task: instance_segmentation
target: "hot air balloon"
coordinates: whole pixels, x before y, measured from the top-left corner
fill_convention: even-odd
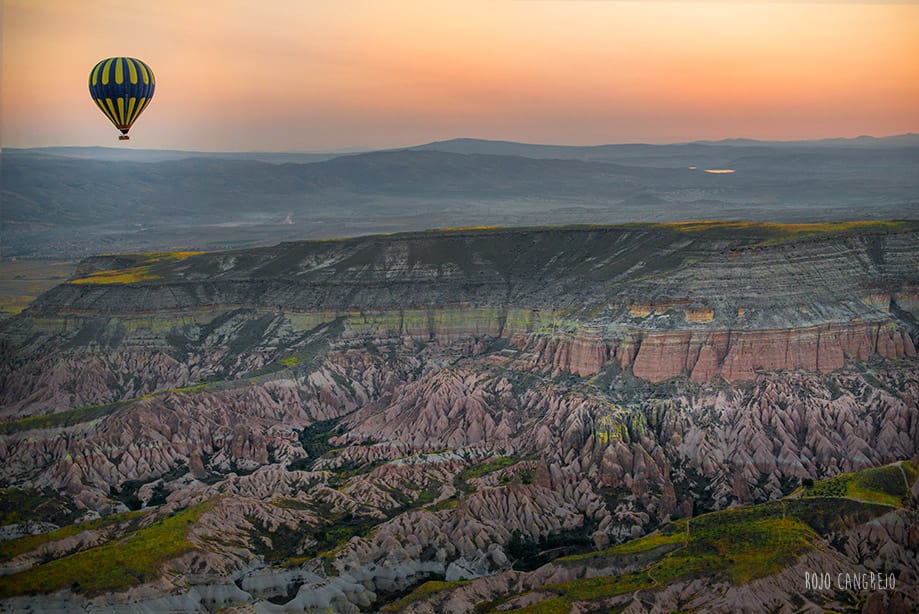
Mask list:
[[[155,76],[147,64],[137,59],[128,57],[112,57],[98,62],[91,71],[89,77],[89,90],[93,100],[104,114],[122,134],[118,140],[129,140],[128,130],[151,101],[155,87]]]

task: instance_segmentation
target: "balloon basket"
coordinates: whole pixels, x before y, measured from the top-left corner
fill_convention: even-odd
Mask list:
[[[125,140],[129,140],[130,137],[127,135],[122,135],[117,138],[122,141]]]

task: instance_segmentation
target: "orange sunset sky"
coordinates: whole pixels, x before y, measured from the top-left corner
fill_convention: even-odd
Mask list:
[[[537,0],[375,1],[242,0],[125,2],[121,0],[2,0],[2,71],[0,75],[2,146],[96,145],[205,150],[325,150],[352,147],[397,147],[460,136],[562,144],[653,143],[737,137],[780,140],[919,132],[919,4],[912,2],[802,2]],[[119,146],[116,132],[88,97],[87,73],[99,59],[122,54],[145,60],[157,74],[155,100],[131,130],[132,140]]]

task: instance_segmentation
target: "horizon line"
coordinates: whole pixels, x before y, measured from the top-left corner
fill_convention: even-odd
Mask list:
[[[792,139],[760,139],[748,137],[729,137],[718,139],[699,139],[688,141],[648,142],[633,141],[629,142],[609,142],[586,145],[516,141],[503,139],[494,139],[475,137],[452,137],[408,145],[374,148],[363,146],[353,146],[324,150],[210,150],[126,147],[99,145],[42,145],[25,147],[17,146],[0,146],[0,154],[3,150],[22,151],[75,149],[97,149],[142,152],[164,152],[213,154],[298,155],[319,155],[338,154],[342,155],[411,150],[416,148],[461,141],[468,141],[497,144],[506,144],[539,147],[557,147],[590,149],[614,146],[674,146],[698,144],[723,144],[737,142],[768,144],[818,143],[830,141],[882,140],[909,137],[919,137],[919,132],[906,132],[879,136],[867,134],[861,134],[854,136],[844,136]]]

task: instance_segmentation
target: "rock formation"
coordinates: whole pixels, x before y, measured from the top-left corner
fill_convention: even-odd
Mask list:
[[[7,581],[37,577],[49,559],[84,556],[196,509],[183,535],[187,545],[142,579],[98,593],[78,589],[41,598],[42,607],[83,602],[127,607],[134,601],[184,608],[206,603],[228,606],[250,601],[260,608],[377,608],[428,579],[477,579],[418,608],[463,608],[577,576],[550,563],[526,575],[510,570],[531,555],[594,550],[650,533],[668,521],[786,496],[807,481],[919,457],[919,327],[919,226],[906,224],[796,235],[767,226],[643,226],[441,232],[287,244],[270,248],[175,257],[140,255],[89,259],[71,280],[46,294],[20,316],[0,323],[0,480],[19,499],[57,491],[91,524],[73,525],[37,547],[0,556]],[[780,576],[749,587],[682,581],[653,593],[653,608],[685,607],[715,585],[721,609],[781,585]],[[911,543],[908,531],[852,526],[882,564],[907,566],[911,553],[886,544]],[[0,579],[4,607],[21,608],[28,601]],[[44,531],[58,526],[35,512],[28,520]],[[108,522],[130,508],[144,511],[135,519]],[[629,600],[612,601],[609,607],[640,607]]]

